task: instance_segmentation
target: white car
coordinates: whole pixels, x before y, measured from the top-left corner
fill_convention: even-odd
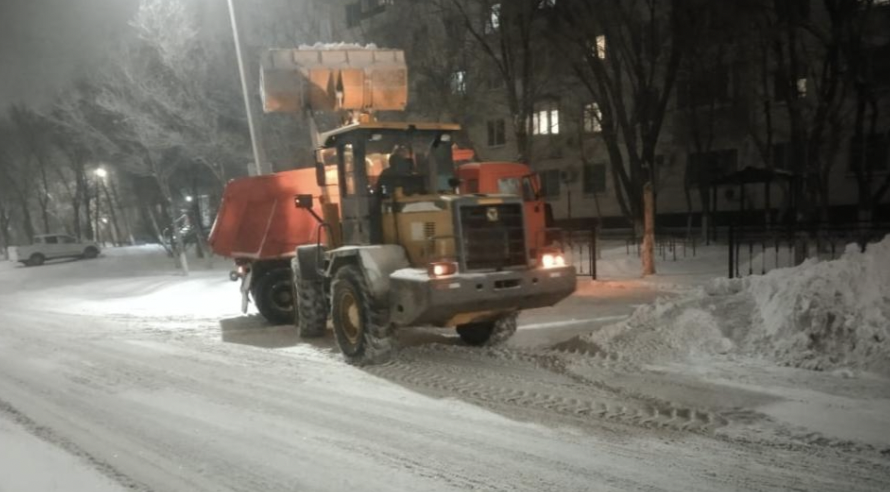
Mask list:
[[[66,234],[45,234],[34,237],[33,244],[28,246],[13,246],[8,248],[8,257],[10,261],[17,261],[27,266],[37,266],[42,264],[47,260],[63,258],[84,258],[89,259],[96,258],[100,252],[99,246],[93,242],[84,242]]]

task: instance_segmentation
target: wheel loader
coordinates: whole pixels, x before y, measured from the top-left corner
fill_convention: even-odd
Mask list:
[[[317,192],[294,195],[294,207],[315,220],[317,230],[311,242],[297,246],[291,261],[296,326],[301,337],[322,337],[330,320],[337,343],[348,362],[361,364],[385,361],[393,350],[395,329],[426,325],[455,328],[462,341],[471,345],[500,344],[514,333],[519,310],[555,305],[576,290],[575,269],[566,263],[561,250],[530,247],[522,198],[514,195],[462,194],[452,155],[452,144],[459,125],[443,123],[387,121],[376,118],[380,111],[403,111],[407,102],[407,71],[402,50],[336,48],[273,50],[265,54],[261,64],[261,93],[264,111],[302,113],[312,122],[318,112],[336,112],[344,118],[342,126],[315,135],[316,150],[315,181]]]

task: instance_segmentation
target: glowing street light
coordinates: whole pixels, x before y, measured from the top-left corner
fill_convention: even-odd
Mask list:
[[[190,195],[189,195],[185,197],[186,202],[191,202],[193,201],[193,197]]]
[[[94,174],[98,177],[104,179],[108,176],[108,172],[104,168],[100,167],[94,170]]]

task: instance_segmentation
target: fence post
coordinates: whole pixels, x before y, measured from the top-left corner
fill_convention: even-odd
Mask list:
[[[597,248],[596,243],[597,237],[596,230],[596,226],[591,227],[591,234],[589,251],[590,261],[591,279],[596,281],[597,277]]]
[[[735,247],[734,240],[734,225],[731,221],[729,225],[728,236],[729,247],[728,264],[728,278],[734,278],[734,271],[733,267],[734,263],[734,251]]]

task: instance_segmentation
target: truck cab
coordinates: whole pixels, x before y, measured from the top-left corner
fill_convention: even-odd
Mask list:
[[[523,202],[527,232],[527,243],[530,258],[537,258],[539,251],[547,245],[546,230],[549,226],[547,216],[548,205],[541,196],[539,179],[526,164],[511,162],[488,161],[484,162],[470,162],[458,165],[457,170],[461,193],[468,194],[498,194],[515,195],[521,197]]]

